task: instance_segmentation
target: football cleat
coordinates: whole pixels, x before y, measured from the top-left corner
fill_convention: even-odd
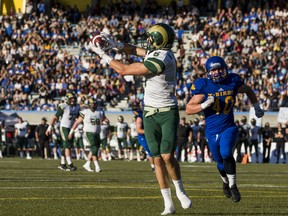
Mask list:
[[[83,167],[86,171],[90,172],[94,172],[89,165],[84,164]]]
[[[237,187],[237,185],[232,185],[231,189],[230,187],[231,194],[231,198],[233,202],[239,202],[241,198],[241,196]]]
[[[66,164],[60,164],[60,166],[58,166],[58,169],[65,171],[67,170],[67,168]]]
[[[101,168],[97,168],[96,167],[95,172],[102,172]]]
[[[162,215],[166,215],[175,214],[176,213],[174,205],[173,205],[169,208],[165,208],[165,210],[160,214]]]
[[[229,186],[229,184],[228,183],[224,183],[223,181],[223,192],[225,196],[225,197],[230,198],[231,196],[231,192]]]
[[[181,203],[181,205],[183,209],[187,209],[192,207],[192,202],[188,196],[184,193],[180,194],[182,195],[177,196],[177,197]]]
[[[69,164],[71,165],[68,165],[66,171],[76,171],[77,169],[77,167],[73,166],[73,163]]]

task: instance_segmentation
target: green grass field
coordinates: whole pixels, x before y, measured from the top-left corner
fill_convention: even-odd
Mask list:
[[[108,215],[143,216],[160,215],[164,208],[162,198],[154,175],[150,170],[149,162],[130,162],[122,161],[100,162],[103,172],[99,173],[88,173],[82,167],[84,161],[73,161],[78,168],[76,172],[67,172],[56,169],[60,161],[50,160],[42,160],[38,158],[30,160],[15,158],[5,158],[0,160],[0,215],[10,216],[37,215],[42,216],[47,215],[62,216]],[[257,164],[237,165],[238,177],[238,186],[243,198],[240,203],[234,203],[222,195],[222,184],[215,164],[193,163],[181,163],[182,177],[187,191],[193,202],[193,208],[186,210],[182,209],[176,197],[174,188],[171,184],[173,198],[177,215],[288,215],[288,166],[281,164]]]

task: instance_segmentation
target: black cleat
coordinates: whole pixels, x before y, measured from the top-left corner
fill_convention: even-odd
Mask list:
[[[65,171],[67,170],[67,168],[66,164],[60,164],[60,166],[58,166],[58,169]]]
[[[225,197],[230,198],[232,196],[231,193],[229,186],[229,184],[223,182],[223,192],[225,196]]]
[[[241,196],[237,187],[237,185],[232,185],[231,189],[230,187],[231,195],[232,195],[231,198],[233,202],[239,202],[241,198]]]
[[[71,165],[68,165],[66,171],[76,171],[77,169],[77,167],[73,166],[73,163],[69,164]]]

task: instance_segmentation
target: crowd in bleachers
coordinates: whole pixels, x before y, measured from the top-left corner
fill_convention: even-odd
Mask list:
[[[191,95],[189,90],[194,80],[205,74],[204,63],[209,56],[218,55],[224,57],[232,73],[237,73],[241,75],[247,84],[251,86],[256,93],[264,110],[275,111],[282,107],[288,106],[287,92],[288,30],[288,13],[286,8],[285,1],[252,1],[247,5],[235,4],[236,1],[226,1],[222,8],[217,10],[217,1],[207,1],[187,6],[182,5],[183,1],[172,1],[169,6],[160,6],[153,0],[146,1],[146,5],[138,5],[135,1],[114,3],[101,8],[97,6],[92,8],[88,5],[84,12],[79,12],[77,6],[64,6],[57,3],[46,6],[42,0],[27,1],[25,13],[11,9],[8,14],[0,17],[0,82],[1,86],[0,97],[0,105],[3,110],[55,110],[64,95],[69,91],[77,92],[79,104],[84,103],[86,97],[95,97],[101,107],[116,106],[121,97],[126,97],[130,107],[143,98],[143,80],[136,80],[119,76],[95,55],[91,55],[85,47],[88,41],[88,35],[96,31],[103,31],[112,35],[118,40],[139,45],[146,28],[158,22],[165,22],[174,28],[176,36],[174,51],[177,57],[178,84],[176,90],[180,108],[184,108]],[[117,51],[109,52],[114,58],[124,62],[144,60],[133,56],[127,56]],[[245,95],[239,95],[236,104],[236,111],[245,111],[249,108],[248,100]],[[66,48],[71,46],[80,49],[78,54],[69,53]]]

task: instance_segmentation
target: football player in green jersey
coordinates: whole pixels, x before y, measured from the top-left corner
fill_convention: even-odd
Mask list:
[[[179,114],[177,100],[175,95],[176,77],[176,59],[171,49],[175,38],[175,31],[168,25],[161,22],[150,27],[147,31],[146,47],[139,47],[129,44],[125,44],[116,41],[109,35],[102,32],[101,36],[109,45],[105,47],[101,47],[101,45],[90,42],[87,48],[94,52],[113,69],[119,74],[123,76],[127,75],[146,76],[146,82],[144,100],[145,104],[143,116],[144,115],[145,134],[149,148],[154,158],[156,176],[164,201],[165,208],[161,215],[175,214],[175,208],[171,197],[171,193],[167,175],[171,177],[176,189],[176,193],[177,197],[180,201],[183,208],[187,209],[192,206],[192,202],[185,192],[182,181],[179,163],[174,156],[174,152],[176,148],[177,130],[179,123]],[[114,48],[126,53],[139,56],[144,58],[144,62],[137,62],[130,64],[125,64],[115,60],[105,52]]]
[[[63,148],[61,152],[61,162],[59,167],[58,168],[65,171],[74,171],[77,169],[73,164],[71,160],[71,149],[73,145],[73,144],[72,140],[69,140],[68,137],[70,130],[74,123],[76,118],[79,116],[80,106],[75,102],[77,102],[77,98],[75,94],[73,93],[67,93],[67,94],[65,98],[65,102],[58,105],[57,113],[53,116],[49,126],[46,132],[47,136],[51,133],[52,129],[52,127],[56,121],[60,120],[60,133],[61,135]],[[66,158],[67,164],[69,166],[66,166],[65,158]]]

